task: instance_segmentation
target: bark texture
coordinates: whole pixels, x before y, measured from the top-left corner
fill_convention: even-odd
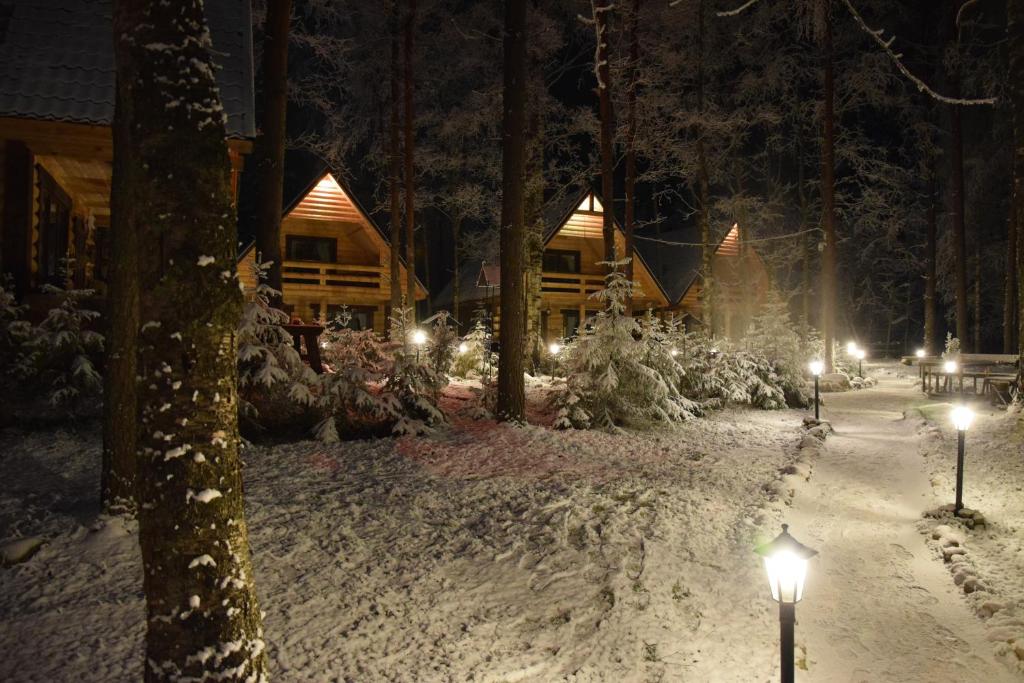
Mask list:
[[[960,341],[962,352],[972,351],[968,337],[968,298],[964,187],[963,143],[961,108],[956,105],[949,105],[950,174],[949,197],[949,207],[953,232],[953,242],[955,266],[954,277],[955,313],[956,335]],[[950,76],[950,94],[954,97],[960,97],[960,75],[955,56]],[[958,28],[955,24],[952,28],[954,39],[954,46],[959,49]],[[962,0],[957,0],[953,8],[957,11],[962,4]]]
[[[698,220],[702,242],[701,275],[702,284],[700,289],[702,321],[708,333],[715,334],[715,287],[713,267],[714,246],[712,240],[709,211],[710,195],[710,183],[708,167],[703,137],[703,127],[698,123],[697,137],[698,187]],[[698,0],[698,49],[697,72],[697,98],[698,112],[701,118],[704,112],[704,54],[705,4],[704,0]]]
[[[131,190],[130,171],[123,156],[114,156],[111,197],[110,264],[110,280],[107,298],[107,320],[104,381],[103,443],[101,477],[101,507],[107,513],[131,513],[135,511],[137,411],[137,341],[139,324],[138,242],[132,215],[133,203],[128,196]],[[113,134],[115,148],[127,149],[130,133],[128,112],[130,104],[125,97],[125,90],[118,81]],[[119,25],[114,28],[117,34],[123,33],[125,27]]]
[[[936,322],[936,298],[937,238],[937,220],[935,202],[935,175],[933,171],[930,176],[929,191],[929,202],[927,216],[926,262],[924,304],[924,333],[923,344],[927,354],[931,355],[937,353]]]
[[[636,118],[639,54],[639,22],[640,0],[633,0],[629,20],[629,78],[627,96],[626,146],[625,171],[625,257],[628,261],[625,270],[626,278],[631,281],[634,279],[634,242],[637,166],[635,143],[637,123]],[[632,295],[626,300],[626,313],[631,316],[633,309]]]
[[[823,359],[826,373],[833,371],[833,349],[836,332],[836,312],[837,298],[836,283],[837,249],[835,203],[834,157],[835,134],[834,105],[834,65],[833,60],[831,0],[819,0],[823,3],[824,20],[823,33],[821,37],[822,47],[823,96],[824,100],[823,117],[821,180],[821,189],[823,210],[822,223],[825,241],[822,263],[821,281],[822,303],[822,331],[825,348]]]
[[[1013,121],[1013,193],[1012,197],[1013,207],[1012,215],[1016,225],[1017,241],[1017,273],[1024,272],[1024,246],[1020,237],[1024,221],[1024,0],[1007,0],[1007,11],[1008,79],[1009,98]],[[1024,278],[1018,277],[1017,306],[1017,324],[1024,326],[1024,314],[1019,307],[1024,301]],[[1017,353],[1024,362],[1024,330],[1019,329],[1017,337],[1019,346]],[[1019,367],[1024,367],[1023,361]]]
[[[610,41],[609,18],[613,5],[597,6],[598,0],[592,0],[597,44],[595,55],[598,87],[600,130],[601,190],[603,206],[603,223],[604,260],[610,262],[616,260],[615,247],[614,173],[614,124],[611,91],[610,61],[611,57]]]
[[[145,681],[191,680],[266,681],[267,664],[261,619],[255,593],[243,503],[237,415],[236,329],[242,304],[235,263],[235,222],[223,112],[216,85],[208,30],[201,0],[166,3],[156,0],[116,0],[117,76],[124,88],[119,115],[129,135],[115,138],[115,158],[119,158],[135,231],[139,239],[140,307],[144,312],[140,343],[139,519],[147,613]]]
[[[416,319],[416,271],[415,248],[415,201],[414,136],[413,66],[414,34],[416,19],[416,0],[409,0],[404,36],[404,76],[403,80],[404,138],[404,167],[406,236],[407,294],[407,305],[411,307],[413,323]]]
[[[399,0],[392,0],[392,19],[390,82],[389,147],[389,186],[390,240],[389,256],[390,274],[390,304],[392,312],[397,312],[402,305],[402,286],[400,268],[400,259],[402,223],[401,196],[401,171],[400,120],[399,109],[401,96],[399,80],[400,66],[399,16]]]
[[[505,0],[505,30],[503,42],[503,107],[502,210],[500,242],[501,267],[500,294],[500,360],[498,374],[497,418],[504,421],[525,421],[524,357],[525,305],[523,270],[525,221],[523,187],[526,147],[525,122],[526,76],[526,0]]]
[[[256,165],[259,188],[258,194],[256,248],[262,262],[272,262],[268,270],[267,284],[280,292],[282,288],[282,256],[280,248],[280,236],[282,216],[284,162],[286,131],[288,40],[292,0],[268,0],[264,32],[263,57],[262,61],[264,102],[261,129],[255,144]]]
[[[1010,208],[1007,229],[1007,251],[1005,265],[1004,296],[1003,305],[1003,353],[1007,354],[1014,353],[1016,340],[1017,316],[1018,305],[1017,298],[1017,280],[1018,276],[1017,263],[1018,239],[1016,212],[1013,197],[1013,188],[1011,188],[1011,195]]]

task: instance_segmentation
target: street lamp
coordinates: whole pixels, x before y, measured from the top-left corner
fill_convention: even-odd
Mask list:
[[[846,351],[848,355],[853,356],[856,354],[858,347],[855,341],[850,340],[846,346]]]
[[[952,382],[951,375],[958,373],[958,363],[953,360],[946,360],[943,365],[943,370],[946,376],[946,386],[949,391],[952,392]]]
[[[781,534],[768,543],[758,547],[754,551],[762,557],[768,578],[773,599],[779,603],[780,615],[780,629],[781,679],[782,683],[794,683],[794,640],[795,606],[802,597],[808,562],[817,552],[795,540],[788,532],[788,524],[783,524]]]
[[[561,345],[557,342],[550,342],[548,349],[550,357],[550,372],[551,380],[554,381],[555,363],[555,357],[559,354],[562,349]]]
[[[858,360],[858,375],[863,378],[863,367],[862,363],[866,356],[866,351],[858,348],[856,351],[856,356]]]
[[[670,354],[673,358],[678,356],[678,350],[674,347],[673,346],[670,350]]]
[[[918,359],[921,359],[925,357],[926,353],[925,349],[921,348],[920,348],[916,350],[915,354]]]
[[[427,337],[426,333],[420,329],[415,329],[411,335],[411,340],[416,348],[416,357],[417,363],[419,362],[420,348],[426,343]]]
[[[462,342],[458,345],[457,350],[460,355],[465,354],[468,350],[468,345],[464,342]]]
[[[819,397],[819,379],[824,369],[824,365],[822,361],[816,360],[809,363],[809,368],[814,378],[814,387],[815,393],[814,398],[815,420],[819,422],[819,406],[820,402]]]
[[[956,499],[954,507],[954,516],[959,516],[963,506],[962,499],[964,462],[965,454],[965,435],[975,416],[973,411],[965,405],[957,405],[951,412],[950,417],[958,433],[958,446],[956,488]]]

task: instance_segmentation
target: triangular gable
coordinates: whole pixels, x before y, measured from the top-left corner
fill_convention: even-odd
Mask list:
[[[555,229],[549,231],[545,241],[545,246],[558,235],[587,238],[603,239],[603,204],[595,192],[591,190],[582,191],[578,201],[574,203],[576,208],[570,212],[560,222]],[[639,268],[657,287],[666,305],[671,302],[662,284],[647,265],[639,251],[634,248],[634,269]],[[624,236],[625,233],[619,221],[613,216],[614,223],[619,232]]]
[[[294,217],[308,220],[341,221],[357,224],[367,228],[366,232],[377,247],[386,250],[390,249],[390,242],[369,215],[330,171],[325,171],[284,210],[284,217]],[[427,296],[427,289],[416,276],[417,287],[423,296]],[[406,270],[405,260],[401,257],[401,269]]]
[[[500,286],[500,266],[496,265],[489,265],[482,263],[477,279],[476,285],[481,288],[492,287],[496,287]]]
[[[738,223],[735,223],[715,248],[714,255],[726,257],[740,257],[740,239]],[[695,305],[699,302],[697,293],[694,288],[700,281],[700,272],[694,274],[690,282],[674,305]],[[758,252],[748,246],[748,253],[751,253],[767,268]]]

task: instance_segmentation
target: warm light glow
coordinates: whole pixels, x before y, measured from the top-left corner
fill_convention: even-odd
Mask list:
[[[562,347],[557,342],[553,342],[548,346],[549,353],[553,356],[557,355],[561,350]]]
[[[764,565],[767,573],[773,599],[780,602],[795,603],[801,600],[806,577],[808,561],[787,550],[783,550],[770,556],[764,557]]]
[[[324,341],[323,340],[320,344],[320,347],[324,349],[328,348],[328,342]]]
[[[951,420],[958,431],[966,431],[970,426],[975,416],[973,410],[966,406],[959,405],[954,407],[950,414]]]
[[[917,349],[916,351],[916,355],[918,358],[922,358],[926,356],[926,352],[923,348],[921,349]]]
[[[849,341],[846,346],[847,354],[851,355],[855,355],[858,349],[857,345],[855,341]]]
[[[461,354],[465,354],[468,350],[468,345],[464,342],[463,342],[459,344],[458,349],[458,353]]]
[[[857,349],[856,352],[856,356],[858,360],[864,360],[866,357],[866,351],[862,349]]]
[[[718,354],[720,350],[716,347],[712,347],[710,350],[710,354],[713,356]]]
[[[951,360],[947,360],[943,365],[943,369],[946,374],[951,374],[956,373],[958,369],[958,365],[956,361]]]
[[[418,346],[422,345],[427,341],[427,336],[425,332],[421,330],[417,329],[412,332],[411,339],[412,343]]]
[[[814,360],[809,365],[810,372],[815,376],[820,376],[824,369],[824,363],[819,360]]]
[[[677,349],[673,347],[670,351],[670,355],[675,358],[678,354],[678,350]]]

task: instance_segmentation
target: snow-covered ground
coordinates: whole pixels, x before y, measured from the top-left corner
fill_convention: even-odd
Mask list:
[[[923,528],[920,513],[945,501],[929,485],[928,430],[919,413],[902,420],[903,411],[924,402],[908,381],[887,377],[874,389],[827,397],[825,412],[837,430],[821,449],[802,435],[799,412],[724,411],[674,428],[617,436],[594,432],[555,432],[543,426],[513,427],[456,416],[451,427],[433,435],[326,445],[314,442],[251,448],[246,453],[246,494],[254,559],[275,677],[282,681],[767,681],[777,678],[777,613],[752,546],[775,535],[783,519],[796,537],[820,550],[798,613],[799,679],[827,681],[1020,681],[996,656],[990,628],[974,611]],[[39,535],[47,542],[31,559],[0,571],[0,681],[120,681],[140,678],[144,612],[137,542],[132,525],[96,518],[99,434],[88,427],[78,432],[0,432],[0,542]],[[1022,520],[1019,490],[997,506],[967,500],[984,511],[1001,538],[984,557],[974,531],[965,544],[992,586],[1020,591],[1022,526],[999,518]],[[463,384],[451,389],[448,406],[471,402]],[[1006,474],[991,473],[992,483],[1013,488]],[[1024,481],[1017,445],[1017,482]]]

